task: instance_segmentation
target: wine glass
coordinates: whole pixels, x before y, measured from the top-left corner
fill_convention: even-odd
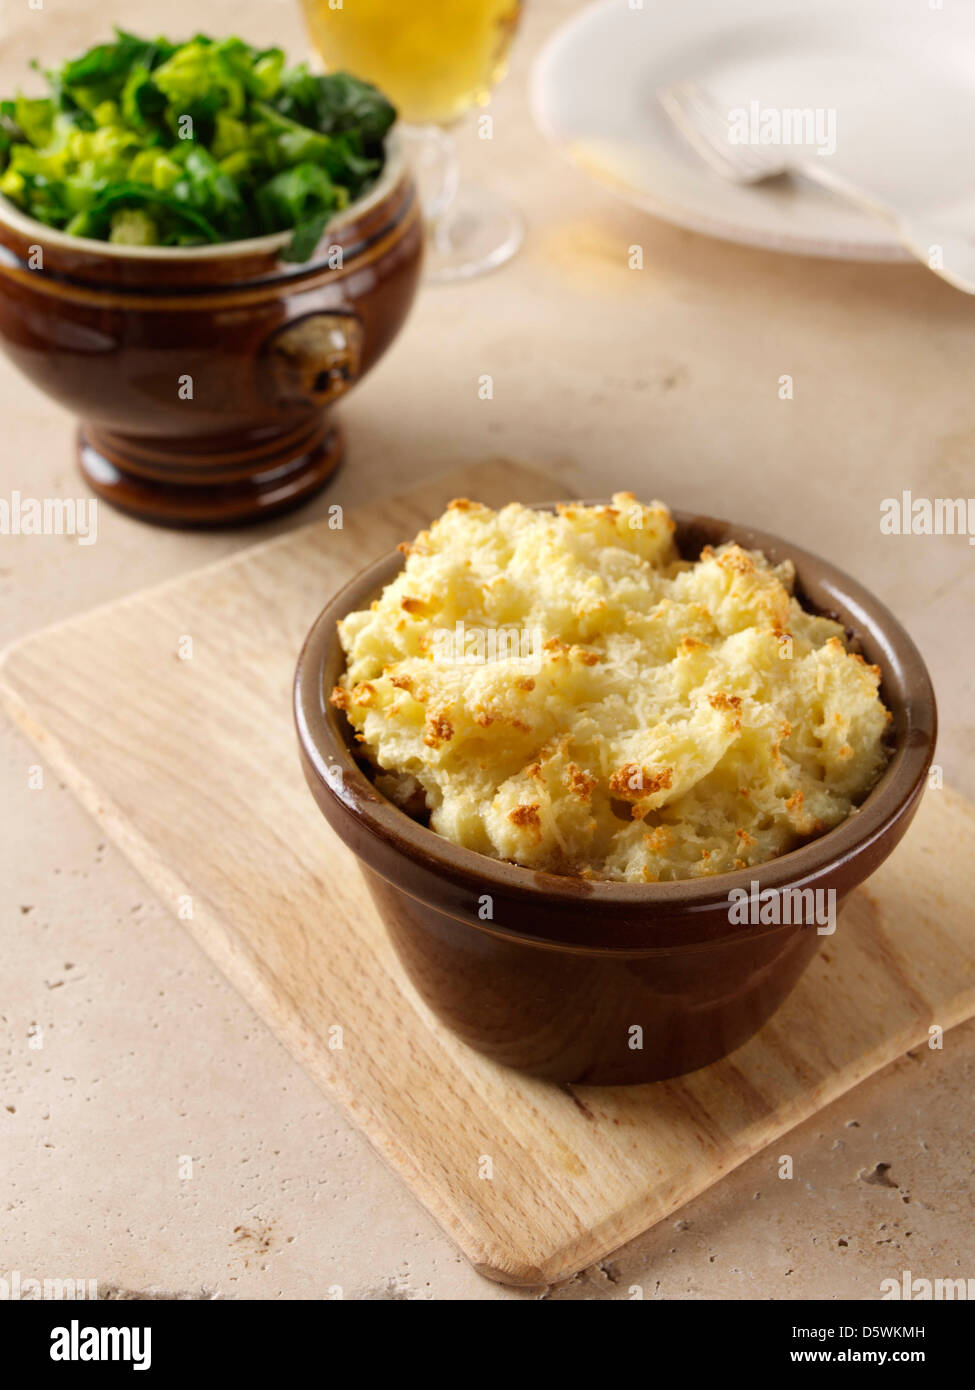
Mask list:
[[[474,107],[487,104],[492,87],[505,75],[510,48],[522,9],[521,0],[301,0],[314,49],[329,71],[346,71],[379,87],[398,109],[418,173],[429,232],[425,278],[436,283],[472,277],[506,262],[520,246],[525,229],[521,213],[495,192],[461,182],[452,127]]]

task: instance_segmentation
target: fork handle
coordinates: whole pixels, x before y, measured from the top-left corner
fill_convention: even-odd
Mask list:
[[[796,170],[815,182],[871,213],[884,218],[892,227],[905,247],[924,265],[956,288],[975,295],[975,242],[962,231],[933,223],[899,211],[835,172],[820,161],[808,160],[794,166]]]
[[[970,294],[975,294],[975,242],[966,234],[956,229],[925,222],[895,218],[895,225],[904,245],[927,267],[956,288]]]

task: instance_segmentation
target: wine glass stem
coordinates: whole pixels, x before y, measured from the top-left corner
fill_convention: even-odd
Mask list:
[[[462,180],[454,133],[435,124],[401,125],[400,130],[419,190],[419,197],[428,233],[425,278],[427,284],[447,283],[466,279],[502,264],[519,248],[525,227],[520,213],[498,195]]]
[[[433,236],[437,238],[439,228],[456,196],[460,177],[460,169],[455,138],[448,130],[433,124],[407,125],[402,127],[403,136],[413,154],[413,163],[418,176],[423,213]]]

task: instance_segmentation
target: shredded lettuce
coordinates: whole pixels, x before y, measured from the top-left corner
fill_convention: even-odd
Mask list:
[[[397,113],[378,89],[347,74],[314,75],[303,65],[288,67],[281,49],[255,49],[236,36],[218,41],[201,34],[184,43],[144,39],[117,29],[115,39],[45,73],[49,96],[0,101],[0,192],[33,218],[74,235],[133,245],[187,246],[236,240],[284,230],[294,231],[283,258],[303,263],[312,256],[330,216],[366,191],[384,167],[384,141]]]

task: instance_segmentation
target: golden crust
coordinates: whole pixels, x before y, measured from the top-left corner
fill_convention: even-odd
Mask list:
[[[642,883],[697,876],[759,865],[845,818],[871,787],[885,764],[884,738],[890,716],[878,697],[880,670],[847,650],[841,625],[804,611],[792,595],[792,570],[733,544],[705,548],[696,562],[682,559],[673,547],[674,522],[665,508],[620,492],[607,507],[569,503],[548,514],[513,505],[497,512],[462,497],[403,550],[404,569],[370,608],[350,615],[338,627],[348,666],[330,699],[346,711],[360,743],[391,786],[421,787],[433,829],[469,849],[550,871]],[[483,638],[475,661],[450,653],[456,625]],[[514,646],[491,642],[514,632]]]

